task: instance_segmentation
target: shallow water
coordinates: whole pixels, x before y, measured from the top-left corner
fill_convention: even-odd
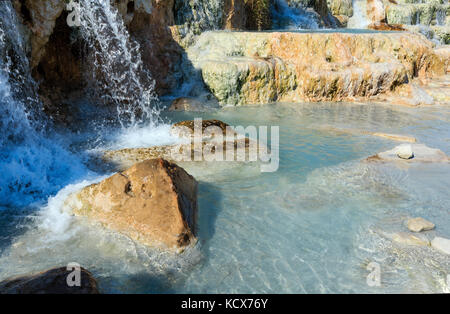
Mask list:
[[[280,126],[280,169],[273,173],[261,173],[257,165],[225,162],[211,165],[183,165],[199,182],[199,243],[178,256],[141,246],[127,238],[64,212],[63,203],[67,195],[85,185],[102,179],[107,174],[86,176],[86,181],[67,186],[40,209],[19,209],[0,212],[0,279],[73,262],[77,262],[94,273],[103,292],[219,293],[264,293],[425,292],[449,292],[444,279],[450,271],[450,258],[427,248],[413,248],[396,245],[389,238],[389,233],[406,230],[402,222],[409,216],[421,216],[437,224],[436,230],[426,233],[431,240],[434,235],[450,238],[449,194],[450,168],[449,164],[424,164],[405,167],[364,163],[363,159],[378,152],[390,149],[399,143],[362,134],[360,130],[412,135],[425,144],[450,154],[450,113],[447,107],[403,108],[384,106],[325,103],[321,104],[274,104],[269,106],[230,108],[201,114],[185,113],[166,113],[165,118],[174,122],[196,117],[219,119],[232,125]],[[118,134],[113,132],[105,139],[107,147],[120,148],[126,146],[138,147],[169,142],[168,128],[160,127],[157,132],[143,128]],[[372,262],[378,262],[381,268],[381,287],[369,287],[365,281],[370,271],[365,268]]]

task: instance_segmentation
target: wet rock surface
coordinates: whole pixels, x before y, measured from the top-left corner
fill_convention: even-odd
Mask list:
[[[201,70],[205,84],[222,105],[262,104],[277,101],[336,101],[361,97],[369,97],[388,92],[406,83],[415,76],[425,77],[445,74],[445,59],[435,53],[430,43],[421,36],[403,33],[382,34],[306,33],[251,33],[247,32],[231,33],[210,32],[202,35],[195,47],[190,48],[188,55],[193,64]]]

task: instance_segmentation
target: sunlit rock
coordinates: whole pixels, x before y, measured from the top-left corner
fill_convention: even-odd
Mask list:
[[[91,185],[72,195],[67,199],[66,204],[76,215],[87,217],[102,224],[108,228],[124,234],[137,241],[149,246],[158,246],[162,244],[169,248],[181,248],[195,242],[195,237],[197,209],[197,181],[180,167],[162,159],[151,159],[136,164],[125,171],[117,173],[97,184]]]
[[[409,233],[404,232],[400,232],[393,235],[392,238],[393,241],[403,245],[416,246],[429,246],[430,244],[429,240],[424,236],[422,235],[416,235]]]
[[[406,33],[383,34],[379,33],[366,34],[324,33],[289,33],[209,32],[201,35],[196,45],[188,50],[188,55],[195,67],[201,70],[204,82],[221,105],[235,105],[268,103],[276,101],[286,102],[351,100],[359,97],[366,98],[392,91],[397,87],[405,84],[415,76],[425,77],[445,74],[447,61],[435,53],[430,42],[422,36]]]
[[[391,161],[414,162],[449,162],[449,158],[445,153],[438,149],[430,148],[423,144],[402,144],[389,151],[383,152],[368,158],[367,161],[386,161],[393,162]],[[412,153],[414,158],[411,158]]]
[[[69,270],[65,267],[51,269],[37,274],[13,278],[0,282],[0,294],[97,294],[99,293],[96,280],[90,272],[80,267],[80,285],[68,286],[68,278],[72,280],[71,275],[74,270]]]
[[[442,253],[450,255],[450,239],[448,239],[440,237],[435,237],[431,242],[431,246]]]
[[[403,144],[405,145],[401,145],[396,148],[396,153],[399,158],[408,160],[414,158],[414,153],[410,144]]]
[[[427,231],[431,230],[435,228],[435,225],[431,222],[424,219],[420,217],[416,217],[418,218],[412,218],[407,221],[407,226],[410,231],[415,232]]]
[[[340,21],[343,26],[346,26],[349,18],[353,15],[353,7],[352,0],[329,0],[327,1],[331,14],[333,15]]]
[[[386,17],[385,8],[383,0],[367,0],[367,7],[366,5],[367,12],[367,16],[370,22],[374,24],[378,24],[385,23],[386,21]]]

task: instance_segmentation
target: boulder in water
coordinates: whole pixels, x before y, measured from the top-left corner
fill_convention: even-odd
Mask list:
[[[67,284],[68,277],[73,272],[64,267],[47,270],[36,275],[24,276],[10,279],[0,282],[0,294],[98,294],[97,282],[90,272],[82,268],[80,270],[80,285],[70,286]]]
[[[415,232],[427,231],[431,230],[435,228],[435,225],[432,223],[420,217],[416,217],[418,218],[413,218],[408,220],[407,222],[407,226],[410,231]]]
[[[70,196],[66,203],[76,215],[85,216],[146,245],[155,246],[164,245],[169,248],[181,248],[195,242],[195,232],[197,216],[197,183],[195,179],[179,166],[159,158],[144,161],[136,164],[125,171],[117,173],[97,184],[93,184]]]
[[[450,255],[450,239],[448,239],[440,237],[435,237],[431,242],[431,246],[442,253]]]

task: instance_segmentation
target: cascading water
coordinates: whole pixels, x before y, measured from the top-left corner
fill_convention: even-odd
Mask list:
[[[353,16],[349,19],[348,24],[348,28],[359,29],[364,29],[368,27],[369,23],[367,15],[367,0],[353,0]]]
[[[29,66],[24,49],[25,45],[18,27],[17,17],[9,1],[0,1],[0,131],[2,135],[0,139],[0,196],[0,206],[21,206],[42,200],[47,196],[56,192],[71,180],[75,178],[84,168],[77,158],[64,148],[58,139],[54,137],[50,139],[49,130],[51,126],[41,112],[42,105],[36,95],[36,88],[29,71]]]
[[[81,32],[84,38],[93,49],[92,58],[93,67],[92,78],[96,85],[96,90],[102,94],[101,98],[108,104],[116,105],[119,121],[124,128],[141,124],[152,125],[158,122],[158,110],[155,105],[157,97],[154,91],[155,83],[150,74],[145,68],[141,57],[139,44],[131,39],[121,17],[116,9],[112,7],[109,0],[97,0],[93,1],[80,1],[80,8]]]
[[[272,7],[272,11],[273,27],[276,29],[318,29],[319,25],[316,14],[309,12],[300,4],[296,5],[294,0],[291,5],[284,0],[275,0]]]

